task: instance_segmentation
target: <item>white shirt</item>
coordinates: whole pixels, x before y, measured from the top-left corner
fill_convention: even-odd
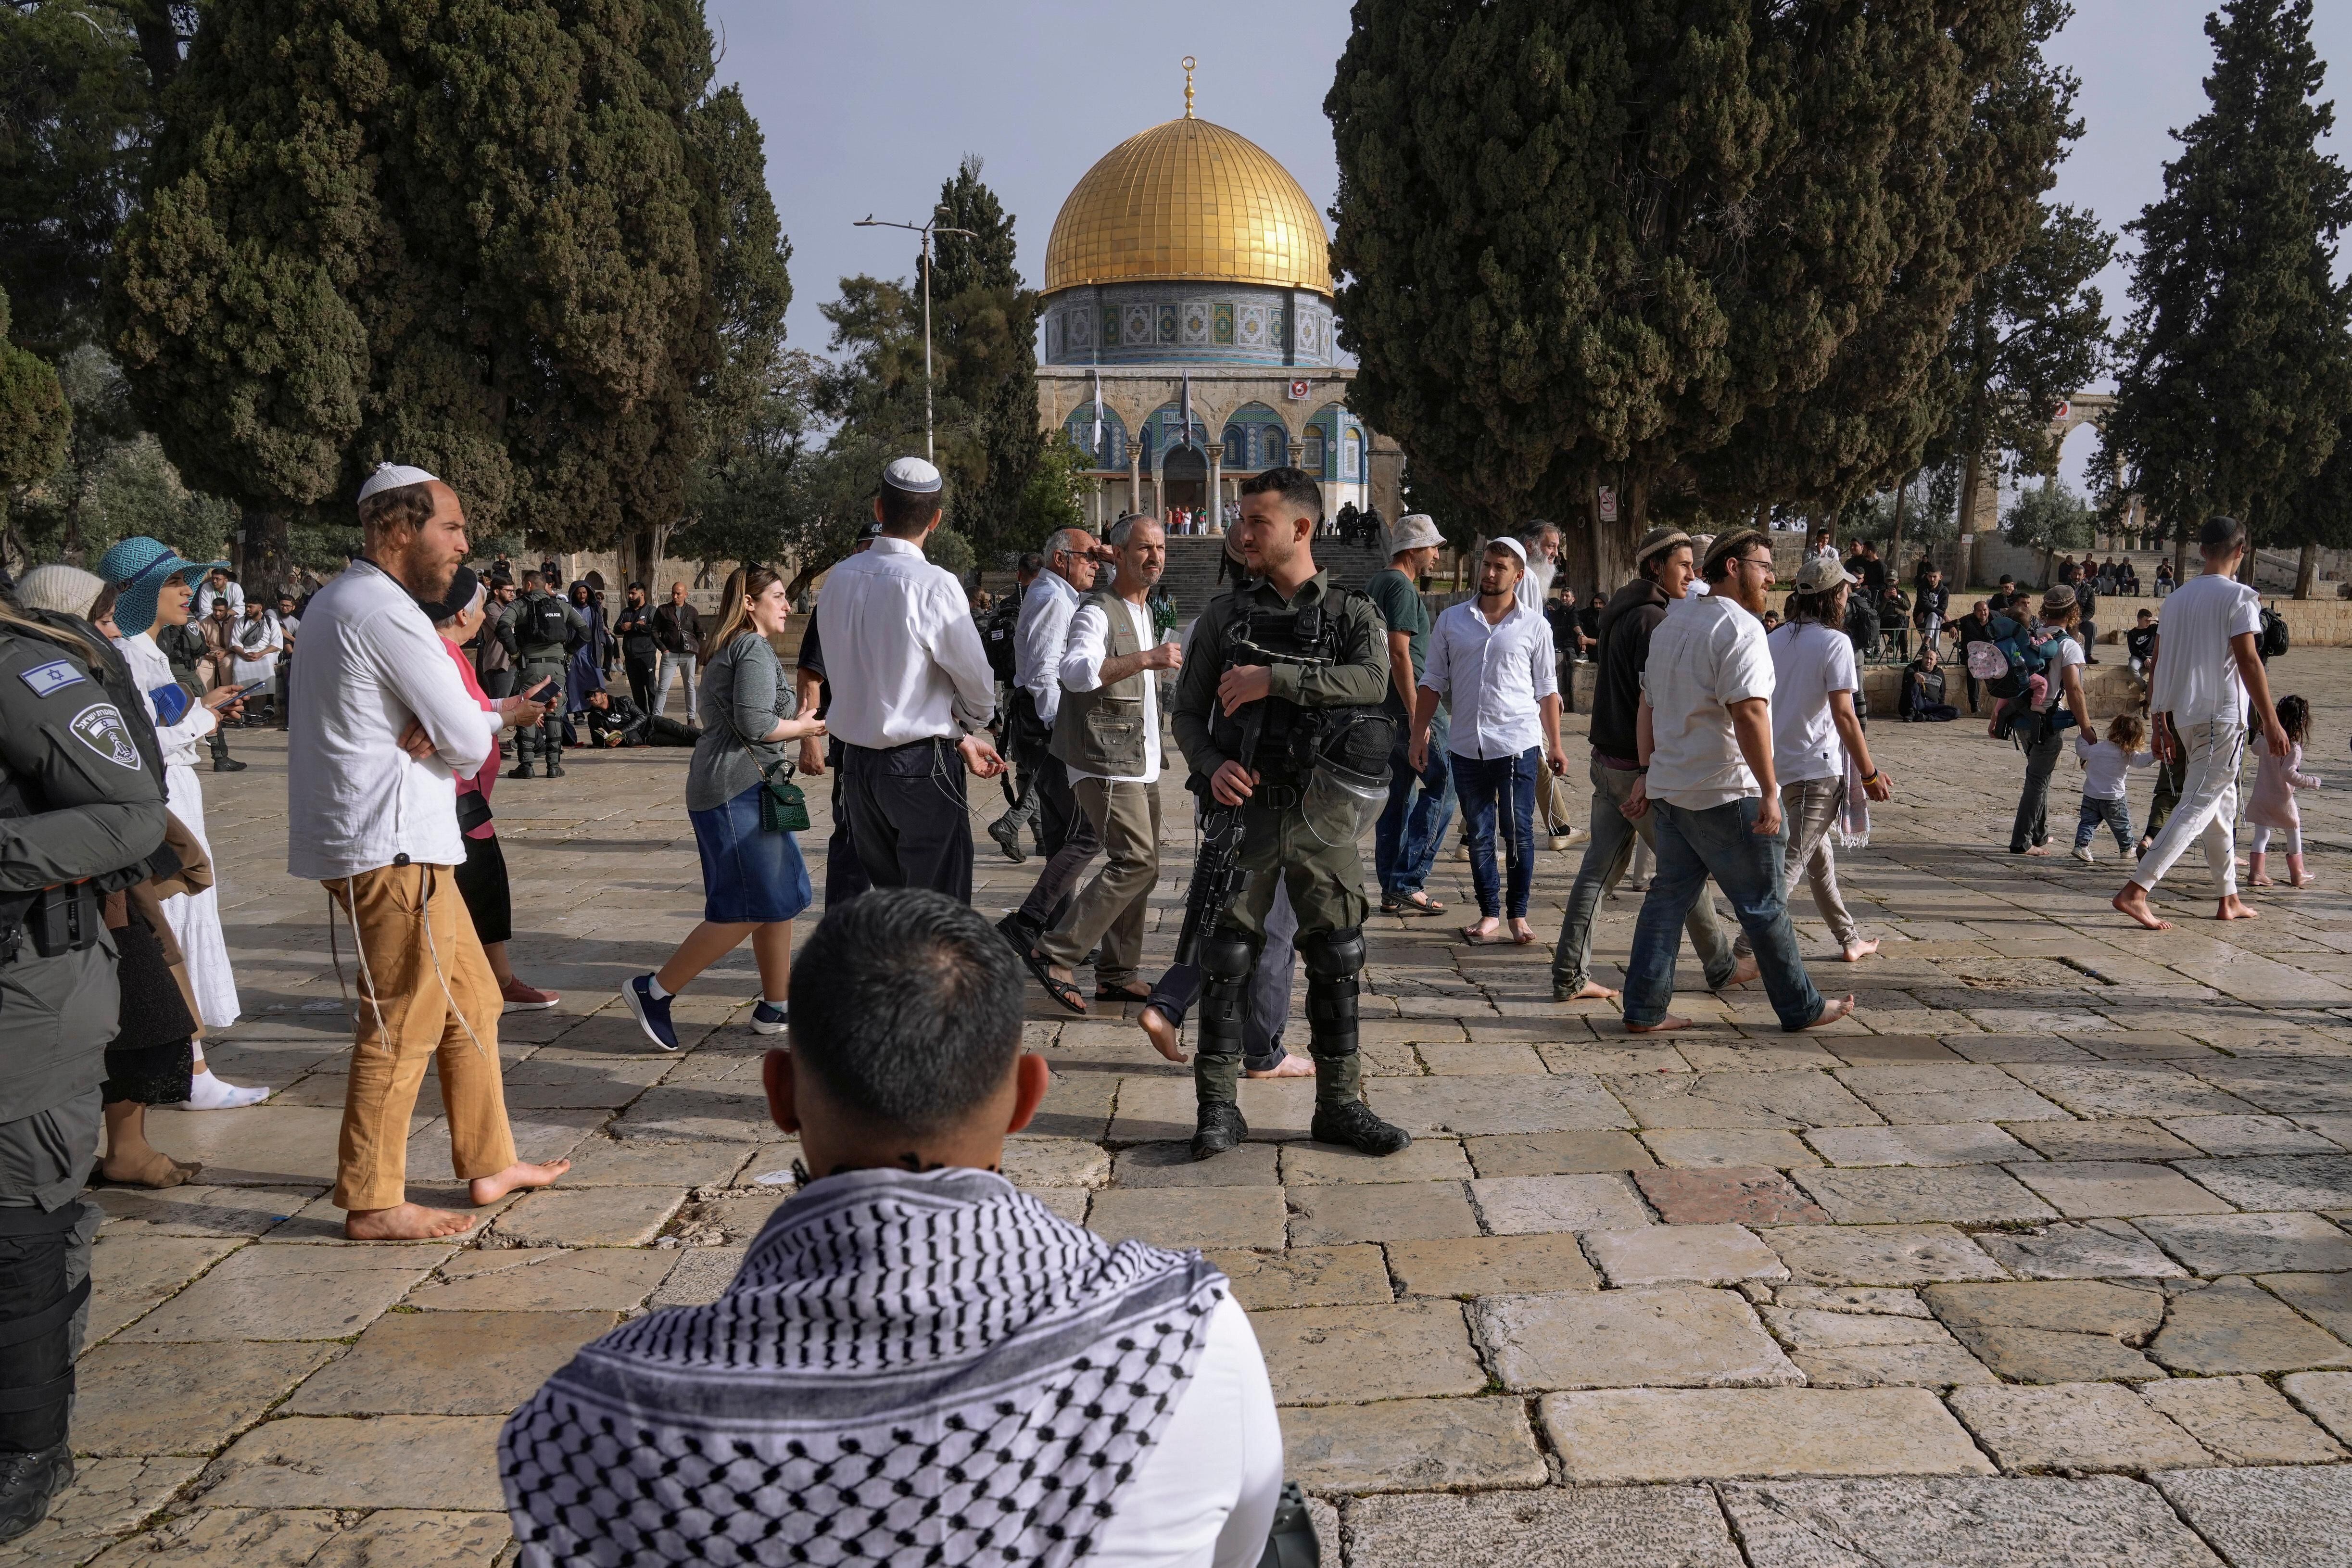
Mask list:
[[[1283,1480],[1282,1435],[1262,1354],[1245,1314],[1229,1294],[1213,1310],[1201,1359],[1156,1443],[1116,1500],[1115,1510],[1085,1559],[1090,1568],[1255,1568],[1264,1552]],[[1337,1542],[1325,1542],[1327,1561],[1338,1561]]]
[[[2078,731],[2073,745],[2084,768],[2083,793],[2087,799],[2117,800],[2126,797],[2127,769],[2151,766],[2157,762],[2151,751],[2126,753],[2120,746],[2109,740],[2093,743]]]
[[[1775,675],[1770,705],[1774,747],[1774,769],[1780,784],[1843,776],[1845,770],[1843,743],[1837,732],[1829,701],[1830,692],[1856,690],[1858,680],[1852,642],[1842,631],[1812,621],[1785,623],[1765,637]]]
[[[1761,792],[1738,744],[1727,708],[1733,702],[1774,695],[1774,670],[1759,619],[1727,597],[1690,595],[1668,605],[1665,616],[1654,632],[1641,685],[1652,713],[1654,746],[1646,784],[1647,795],[1689,810],[1710,809]]]
[[[115,645],[123,654],[133,681],[139,689],[150,720],[155,726],[161,759],[166,767],[194,764],[198,742],[217,729],[217,716],[205,705],[189,698],[150,631],[127,638],[115,638]],[[153,693],[162,688],[175,688],[187,706],[179,721],[168,726],[162,723]]]
[[[2221,574],[2209,572],[2187,581],[2162,600],[2159,608],[2158,658],[2148,704],[2150,713],[2170,712],[2178,727],[2219,722],[2243,725],[2248,700],[2229,645],[2232,636],[2260,632],[2260,599],[2253,589]]]
[[[1516,590],[1516,596],[1519,604],[1540,614],[1544,599],[1549,595],[1558,570],[1557,562],[1540,562],[1530,559],[1521,575]]]
[[[1475,597],[1448,607],[1439,615],[1430,633],[1420,686],[1434,692],[1451,706],[1450,752],[1486,760],[1517,755],[1543,742],[1538,706],[1544,698],[1557,696],[1556,659],[1548,622],[1538,611],[1516,601],[1499,622],[1489,624]]]
[[[1061,690],[1060,670],[1072,621],[1079,603],[1079,595],[1071,584],[1049,568],[1041,572],[1025,594],[1015,624],[1015,687],[1029,693],[1039,719],[1049,731],[1057,714]]]
[[[215,593],[208,575],[195,589],[192,605],[192,618],[200,619],[209,615],[215,599],[225,596],[231,606],[234,618],[242,619],[246,599],[241,584],[231,578],[218,595]]]
[[[986,725],[994,710],[994,681],[963,588],[952,574],[926,561],[915,542],[886,535],[832,568],[815,612],[833,696],[827,713],[828,732],[851,745],[880,750],[929,739],[953,739]]]
[[[2044,646],[2046,688],[2042,701],[2034,705],[2037,711],[2045,711],[2054,708],[2064,694],[2063,678],[2065,668],[2084,665],[2086,658],[2081,644],[2072,636],[2061,634]]]
[[[391,865],[404,855],[412,863],[455,867],[467,858],[457,819],[455,778],[475,774],[495,749],[502,723],[471,697],[436,630],[403,585],[369,562],[357,561],[318,591],[305,617],[306,652],[292,665],[288,773],[289,873],[305,879],[327,882]],[[402,750],[397,740],[412,721],[422,723],[436,753],[421,762]]]
[[[1109,623],[1098,605],[1086,604],[1071,618],[1066,649],[1058,668],[1060,683],[1074,691],[1090,691],[1101,686],[1100,668],[1107,656]],[[1118,783],[1156,784],[1162,760],[1156,673],[1143,671],[1143,724],[1146,739],[1145,770],[1134,775],[1094,774],[1070,767],[1067,774],[1073,781],[1092,777]],[[1120,599],[1129,613],[1139,647],[1149,649],[1157,641],[1150,607]]]

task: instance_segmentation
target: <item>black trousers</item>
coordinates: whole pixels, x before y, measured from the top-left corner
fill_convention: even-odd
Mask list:
[[[882,750],[844,744],[843,782],[859,860],[874,888],[926,887],[969,903],[972,886],[973,857],[963,764],[952,742],[940,738]]]
[[[651,658],[640,659],[631,656],[624,660],[632,696],[640,710],[651,714],[653,706],[652,696],[656,662]]]
[[[848,804],[843,742],[827,740],[826,760],[831,777],[832,830],[828,839],[824,892],[826,907],[834,907],[868,890],[874,885],[860,859]]]
[[[1048,753],[1042,758],[1036,772],[1036,787],[1040,806],[1038,842],[1049,858],[1019,911],[1024,921],[1045,931],[1056,925],[1071,900],[1089,862],[1100,851],[1100,842],[1090,818],[1076,803],[1066,764]]]
[[[512,932],[511,895],[508,870],[496,833],[481,838],[467,837],[465,863],[454,868],[453,876],[481,942],[486,946],[510,941]]]

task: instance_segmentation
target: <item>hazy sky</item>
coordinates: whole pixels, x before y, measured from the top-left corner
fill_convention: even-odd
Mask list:
[[[740,81],[766,133],[770,180],[793,249],[792,342],[821,352],[827,330],[818,310],[845,274],[912,275],[912,236],[850,226],[860,216],[919,220],[963,153],[982,155],[987,180],[1016,217],[1023,270],[1034,283],[1059,203],[1093,161],[1127,136],[1182,111],[1182,56],[1198,57],[1196,112],[1248,136],[1286,164],[1319,207],[1328,208],[1337,181],[1328,126],[1320,106],[1349,26],[1343,0],[1192,0],[1182,7],[1108,7],[1066,0],[866,0],[855,5],[799,0],[709,0],[711,21],[722,42],[719,79]],[[2057,198],[2090,208],[2114,228],[2161,193],[2161,166],[2175,148],[2167,132],[2200,113],[2210,48],[2200,26],[2210,5],[2184,0],[2079,0],[2054,53],[2080,75],[2085,133],[2062,169]],[[2316,7],[2314,35],[2322,58],[2337,66],[2327,89],[2352,110],[2345,62],[2352,62],[2352,4],[2327,0]],[[2120,264],[2104,279],[2110,314],[2122,319],[2126,275]],[[2070,440],[2065,468],[2077,479],[2092,442]]]

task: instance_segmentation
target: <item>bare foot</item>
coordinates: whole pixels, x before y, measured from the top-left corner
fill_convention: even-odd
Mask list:
[[[2276,885],[2273,880],[2267,874],[2250,879],[2250,885],[2259,887],[2269,887]]]
[[[1460,929],[1463,941],[1471,944],[1488,944],[1496,942],[1501,928],[1500,918],[1489,916]]]
[[[2295,889],[2306,889],[2315,885],[2315,879],[2308,875],[2292,878],[2289,885]]]
[[[1588,981],[1580,991],[1568,997],[1559,999],[1571,1002],[1592,1001],[1615,1001],[1619,995],[1618,992],[1601,985],[1595,982]]]
[[[1515,917],[1508,921],[1512,943],[1518,945],[1528,945],[1536,941],[1536,935],[1527,919]]]
[[[2258,911],[2247,906],[2234,893],[2222,899],[2219,901],[2214,918],[2218,921],[2225,921],[2260,918]]]
[[[2171,922],[2156,915],[2149,905],[2147,890],[2136,883],[2128,883],[2111,901],[2111,907],[2132,919],[2144,929],[2160,931],[2171,929]]]
[[[364,1241],[425,1239],[464,1234],[471,1229],[475,1222],[470,1216],[405,1202],[390,1208],[347,1212],[345,1233],[347,1240]]]
[[[1840,1000],[1825,1000],[1821,1012],[1808,1024],[1802,1026],[1808,1029],[1825,1026],[1849,1016],[1854,1011],[1855,998],[1851,994]]]
[[[1719,989],[1733,989],[1744,987],[1760,977],[1760,965],[1753,954],[1737,956],[1735,971]]]
[[[1691,1020],[1669,1014],[1654,1025],[1641,1025],[1627,1021],[1625,1026],[1629,1034],[1644,1034],[1692,1027]]]
[[[519,1162],[492,1176],[471,1179],[468,1184],[470,1199],[478,1206],[488,1205],[514,1190],[546,1186],[552,1184],[572,1167],[569,1159],[560,1159],[541,1164]]]
[[[150,1145],[142,1154],[110,1155],[100,1162],[100,1174],[107,1183],[158,1189],[178,1186],[194,1179],[202,1170],[201,1164],[178,1163]]]
[[[1181,1045],[1180,1030],[1158,1007],[1147,1006],[1139,1015],[1139,1023],[1158,1053],[1171,1063],[1184,1064],[1189,1058]]]
[[[1273,1068],[1263,1071],[1247,1071],[1244,1076],[1253,1079],[1313,1077],[1316,1070],[1312,1060],[1294,1053],[1286,1053],[1282,1062]]]
[[[1842,953],[1843,961],[1850,963],[1856,963],[1879,952],[1880,943],[1877,939],[1864,939],[1843,947]]]
[[[2047,845],[2036,845],[2026,849],[2023,853],[2030,857],[2042,858],[2050,855],[2051,851]]]

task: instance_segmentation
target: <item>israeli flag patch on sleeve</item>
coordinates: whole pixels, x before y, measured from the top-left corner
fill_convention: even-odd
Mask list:
[[[38,698],[47,698],[75,684],[86,683],[87,678],[68,659],[58,658],[19,672],[19,678]]]

